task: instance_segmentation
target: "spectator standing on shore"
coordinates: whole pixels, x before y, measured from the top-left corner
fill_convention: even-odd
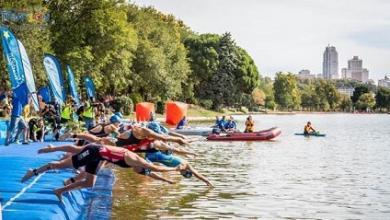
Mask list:
[[[20,135],[21,133],[23,138],[21,143],[25,144],[29,144],[29,132],[28,121],[30,120],[31,112],[31,99],[29,99],[29,103],[28,104],[24,106],[22,116],[20,119],[18,123],[18,129],[16,133],[16,140],[17,142]]]
[[[61,114],[61,123],[66,125],[69,121],[71,121],[73,113],[74,103],[73,99],[70,97],[69,96],[65,104],[62,109]]]
[[[85,121],[85,126],[88,130],[94,127],[95,123],[94,124],[95,119],[94,114],[94,110],[93,105],[89,102],[91,101],[86,100],[84,103],[84,106],[82,116],[84,123]]]
[[[8,97],[8,92],[4,90],[0,91],[0,117],[8,117],[11,111],[11,108],[9,104]]]
[[[32,141],[37,142],[42,142],[44,141],[45,133],[45,129],[44,120],[41,118],[33,118],[29,121],[28,126],[29,124],[29,137]]]
[[[12,137],[15,129],[21,119],[21,116],[23,109],[22,103],[20,102],[18,98],[14,97],[12,99],[12,107],[10,124],[9,124],[6,136],[6,140],[5,145],[8,146],[12,141]]]

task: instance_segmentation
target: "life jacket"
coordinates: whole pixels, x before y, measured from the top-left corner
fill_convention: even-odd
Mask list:
[[[83,117],[94,119],[94,115],[93,106],[91,105],[86,106],[84,108]]]
[[[69,105],[65,105],[61,113],[61,118],[69,120],[71,119],[72,111],[72,107]]]

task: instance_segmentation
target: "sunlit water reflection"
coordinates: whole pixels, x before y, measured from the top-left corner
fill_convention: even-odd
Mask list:
[[[264,129],[276,126],[282,128],[282,134],[275,141],[265,142],[197,142],[191,146],[200,156],[188,160],[215,184],[216,188],[210,189],[201,182],[193,178],[185,179],[177,175],[169,175],[180,183],[173,185],[163,184],[120,171],[119,176],[119,188],[115,191],[114,212],[113,219],[125,219],[131,216],[142,218],[183,218],[187,219],[210,218],[268,218],[363,219],[390,219],[390,115],[322,114],[324,115],[291,115],[281,116],[267,115],[254,117],[257,129]],[[325,137],[311,137],[295,136],[294,132],[301,132],[307,119],[313,122],[314,127],[328,135]],[[237,117],[242,130],[245,117]]]

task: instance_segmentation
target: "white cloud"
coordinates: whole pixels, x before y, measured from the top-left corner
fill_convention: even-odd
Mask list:
[[[383,78],[384,74],[390,73],[390,30],[390,1],[384,0],[260,0],[144,0],[136,0],[135,4],[147,6],[152,5],[163,12],[172,14],[182,20],[194,30],[200,33],[211,32],[216,33],[231,32],[238,44],[244,48],[251,54],[263,75],[272,75],[277,71],[281,70],[297,72],[304,68],[309,69],[314,73],[322,73],[322,54],[327,44],[335,45],[339,53],[339,68],[347,66],[347,60],[357,55],[363,58],[364,67],[370,69],[370,78],[376,79]]]

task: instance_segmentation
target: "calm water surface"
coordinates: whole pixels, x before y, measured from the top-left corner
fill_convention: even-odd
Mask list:
[[[180,182],[174,186],[165,184],[119,171],[119,186],[115,192],[114,211],[113,219],[142,218],[183,218],[187,219],[210,218],[248,218],[293,219],[297,218],[320,219],[390,219],[390,115],[371,115],[325,114],[324,115],[254,116],[257,130],[277,126],[282,129],[282,135],[272,142],[198,142],[190,146],[199,154],[198,158],[188,160],[215,184],[216,188],[210,189],[194,178],[185,179],[173,174],[169,176]],[[326,133],[327,137],[311,137],[295,136],[294,132],[301,132],[307,119],[312,121],[314,127],[322,133]],[[242,130],[245,117],[237,117]]]

